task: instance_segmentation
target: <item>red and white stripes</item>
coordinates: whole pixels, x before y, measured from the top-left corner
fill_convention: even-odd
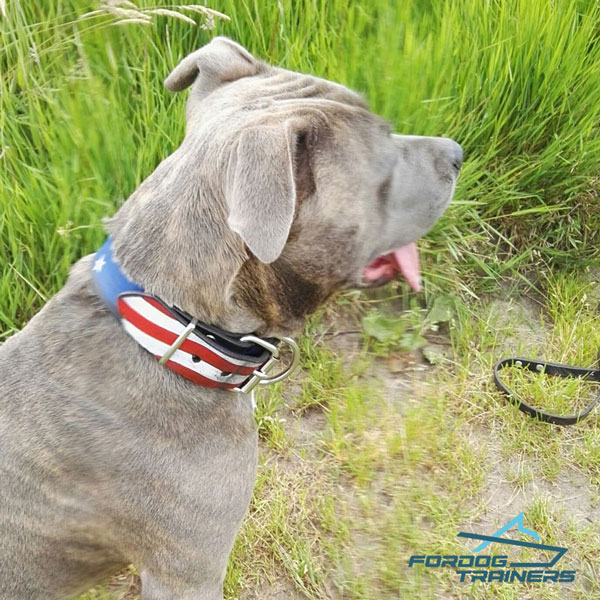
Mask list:
[[[165,364],[174,371],[193,382],[206,387],[225,389],[233,389],[244,383],[261,364],[250,358],[247,361],[229,356],[194,333],[191,333]],[[154,298],[144,294],[133,293],[120,295],[117,302],[123,328],[140,345],[159,359],[164,355],[184,330],[185,326]]]

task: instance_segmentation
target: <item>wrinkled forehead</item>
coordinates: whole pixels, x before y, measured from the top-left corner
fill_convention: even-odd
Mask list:
[[[369,110],[369,106],[364,97],[340,84],[313,76],[283,69],[274,67],[267,67],[261,74],[254,77],[256,85],[256,92],[275,101],[283,101],[304,98],[308,98],[327,100],[351,107],[355,107]]]
[[[370,111],[368,103],[362,95],[340,84],[313,76],[266,65],[258,74],[236,80],[212,93],[210,100],[223,111],[235,113],[238,118],[245,115],[250,119],[257,117],[283,119],[297,115],[325,119],[330,126],[341,126],[346,125],[359,126],[364,125],[365,130],[380,132],[386,135],[390,133],[391,128],[385,120]]]

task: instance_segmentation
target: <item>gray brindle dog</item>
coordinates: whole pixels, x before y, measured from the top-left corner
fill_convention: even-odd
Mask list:
[[[126,276],[152,294],[205,322],[235,333],[253,332],[266,337],[289,335],[300,330],[306,316],[338,290],[382,285],[401,271],[416,290],[420,287],[415,241],[437,221],[452,197],[462,160],[461,147],[450,139],[392,135],[386,122],[371,113],[362,97],[337,83],[269,66],[232,41],[220,37],[185,58],[164,81],[167,89],[178,92],[190,86],[186,136],[180,147],[157,167],[108,223],[115,256]],[[4,600],[50,600],[72,597],[132,562],[141,574],[143,600],[211,600],[221,598],[228,557],[250,500],[257,466],[257,433],[250,396],[196,385],[161,364],[128,335],[97,293],[92,281],[93,254],[75,264],[64,287],[23,330],[0,346],[0,598]]]

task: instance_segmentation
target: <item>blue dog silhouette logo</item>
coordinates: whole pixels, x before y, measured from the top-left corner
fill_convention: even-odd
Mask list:
[[[530,567],[551,568],[567,552],[567,548],[536,543],[521,541],[500,537],[516,524],[519,532],[529,535],[539,542],[541,539],[538,533],[525,527],[524,524],[524,513],[521,512],[491,536],[484,535],[465,532],[459,532],[458,537],[470,538],[484,541],[471,552],[475,553],[479,553],[492,543],[497,543],[551,551],[556,553],[552,560],[548,562],[511,562],[510,567]]]
[[[453,568],[459,576],[461,582],[471,581],[490,582],[495,581],[511,583],[518,582],[573,582],[577,571],[552,569],[568,550],[564,547],[543,544],[538,533],[524,526],[524,512],[521,512],[493,534],[489,535],[459,531],[458,537],[482,541],[479,545],[471,551],[471,555],[412,555],[409,560],[409,567],[420,565],[426,568]],[[525,562],[509,561],[508,555],[489,555],[480,553],[493,544],[498,544],[508,549],[511,546],[541,550],[552,554],[551,559],[541,562]],[[536,542],[516,540],[502,536],[516,525],[517,531],[532,538]]]

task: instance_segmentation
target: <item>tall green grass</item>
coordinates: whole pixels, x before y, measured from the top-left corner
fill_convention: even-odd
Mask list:
[[[280,1],[216,0],[209,5],[227,14],[232,21],[217,20],[211,32],[174,18],[155,16],[151,24],[112,25],[106,16],[78,17],[98,6],[80,0],[6,0],[6,15],[0,18],[0,319],[4,336],[19,328],[63,282],[71,262],[99,245],[103,236],[101,218],[112,213],[164,156],[178,146],[184,131],[183,98],[169,94],[162,86],[162,79],[182,56],[208,41],[215,34],[229,35],[272,63],[336,80],[362,91],[377,111],[391,121],[398,132],[452,136],[465,147],[466,162],[453,206],[430,236],[430,255],[449,249],[456,264],[476,266],[489,281],[508,268],[524,268],[540,260],[575,266],[599,259],[600,201],[598,196],[600,145],[600,8],[596,0],[439,0],[369,0],[284,0]],[[157,6],[148,0],[138,5]]]

